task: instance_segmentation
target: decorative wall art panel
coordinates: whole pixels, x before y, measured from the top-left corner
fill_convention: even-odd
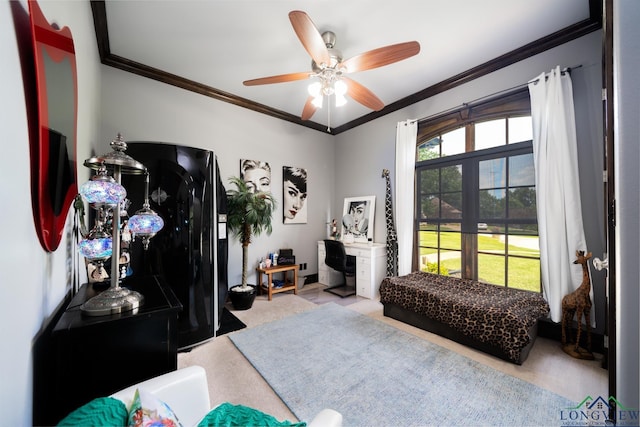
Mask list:
[[[287,166],[283,166],[283,224],[307,223],[307,170],[303,168]]]
[[[60,243],[68,211],[78,191],[76,162],[77,126],[77,74],[74,45],[71,30],[67,27],[59,29],[57,25],[48,23],[36,1],[29,1],[33,55],[35,69],[34,96],[27,100],[29,113],[32,201],[34,219],[38,237],[44,249],[48,251],[55,251]]]

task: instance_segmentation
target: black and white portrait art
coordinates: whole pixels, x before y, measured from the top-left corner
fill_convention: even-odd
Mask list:
[[[271,192],[271,168],[268,162],[253,160],[241,159],[240,164],[240,178],[244,181],[251,192]]]
[[[307,223],[307,169],[297,167],[283,166],[283,224]]]
[[[365,196],[359,197],[345,198],[344,202],[342,222],[342,237],[344,241],[365,242],[369,239],[373,239],[373,225],[375,210],[375,196]]]

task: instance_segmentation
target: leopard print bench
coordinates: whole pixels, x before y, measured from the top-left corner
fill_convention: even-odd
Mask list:
[[[521,364],[526,358],[537,335],[537,322],[539,318],[547,316],[549,312],[549,306],[540,294],[483,283],[475,281],[423,272],[414,272],[405,276],[385,278],[380,287],[381,302],[384,307],[384,315],[437,334],[517,364]]]

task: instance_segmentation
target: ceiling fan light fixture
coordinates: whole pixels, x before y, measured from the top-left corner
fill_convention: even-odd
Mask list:
[[[334,89],[337,96],[344,96],[347,92],[347,84],[342,80],[337,80],[334,84]]]
[[[323,78],[322,83],[322,93],[327,96],[328,96],[332,95],[335,91],[332,80],[325,78]]]
[[[323,95],[319,94],[320,95],[315,96],[312,102],[313,105],[317,108],[322,108],[323,104]]]
[[[254,79],[243,82],[246,86],[260,85],[301,80],[311,77],[318,77],[319,81],[307,87],[310,95],[305,103],[301,117],[302,120],[309,120],[316,110],[322,107],[322,98],[326,96],[336,95],[336,107],[346,104],[346,92],[355,101],[372,110],[381,111],[385,104],[370,90],[353,80],[347,80],[348,84],[340,81],[344,74],[369,70],[392,64],[416,55],[420,52],[420,46],[417,41],[413,41],[389,45],[367,51],[343,60],[342,52],[335,48],[336,36],[333,32],[327,31],[320,33],[311,19],[305,12],[298,10],[289,12],[289,19],[298,38],[311,58],[311,72],[299,72]],[[339,87],[343,84],[344,88]]]
[[[313,97],[312,104],[317,108],[322,108],[323,102],[323,84],[317,81],[312,83],[308,87],[308,91],[309,95]]]
[[[321,83],[316,81],[316,82],[311,83],[308,87],[308,94],[316,98],[322,95],[321,94],[322,85]]]

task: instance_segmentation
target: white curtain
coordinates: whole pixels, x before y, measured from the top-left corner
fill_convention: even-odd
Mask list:
[[[572,86],[569,72],[563,73],[558,66],[547,74],[543,73],[529,83],[533,129],[533,151],[534,157],[542,282],[545,296],[550,306],[551,319],[556,322],[561,321],[562,314],[561,303],[563,296],[574,291],[582,282],[582,269],[580,265],[574,265],[576,250],[587,251],[583,227],[577,157],[577,144]]]
[[[396,138],[395,193],[395,212],[398,247],[398,276],[409,274],[412,269],[414,222],[414,186],[417,128],[417,120],[407,120],[409,121],[398,122]]]

